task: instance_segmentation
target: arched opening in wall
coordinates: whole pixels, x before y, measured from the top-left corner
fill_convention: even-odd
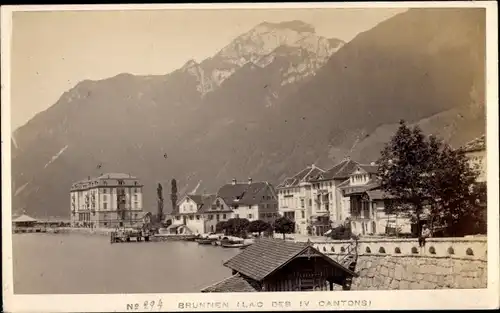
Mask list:
[[[367,253],[371,253],[371,249],[368,247],[366,247],[365,252]]]
[[[432,254],[436,254],[436,250],[435,247],[431,246],[429,249],[429,253]]]
[[[348,269],[352,271],[355,271],[356,266],[356,262],[353,262],[349,264]]]
[[[341,247],[341,252],[344,253],[345,252],[345,248],[343,247]]]
[[[331,252],[335,252],[335,250],[333,246],[331,248]]]
[[[394,252],[397,254],[400,254],[401,253],[401,249],[398,247],[396,247]]]
[[[411,252],[411,253],[416,254],[418,253],[418,249],[416,247],[412,247]]]
[[[380,247],[379,249],[379,253],[386,253],[385,248],[384,247]]]
[[[451,247],[450,246],[447,250],[448,254],[452,255],[456,254],[454,252],[454,249]]]
[[[323,248],[323,252],[326,252],[327,251],[325,245]]]
[[[466,255],[471,256],[475,255],[473,254],[473,250],[471,248],[467,248],[466,253]]]

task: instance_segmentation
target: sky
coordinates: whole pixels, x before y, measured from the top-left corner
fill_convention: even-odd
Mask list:
[[[262,22],[276,22],[300,20],[315,26],[317,35],[349,41],[359,33],[371,29],[380,22],[404,11],[400,8],[382,9],[366,9],[356,8],[304,9],[296,9],[170,10],[98,11],[70,11],[14,12],[12,19],[11,86],[11,130],[15,129],[24,124],[36,114],[47,109],[57,101],[64,92],[72,88],[79,82],[87,79],[96,80],[112,77],[121,73],[128,73],[140,75],[157,74],[166,74],[182,66],[190,59],[200,61],[215,54],[234,39]]]

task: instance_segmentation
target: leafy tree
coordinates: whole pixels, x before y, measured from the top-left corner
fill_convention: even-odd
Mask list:
[[[417,226],[417,233],[420,233],[420,216],[423,210],[424,201],[429,198],[429,183],[428,178],[431,174],[434,168],[435,154],[439,148],[439,144],[433,136],[428,142],[419,127],[415,127],[411,130],[404,121],[400,121],[400,126],[396,133],[382,151],[379,161],[379,166],[378,173],[381,180],[381,188],[385,191],[393,195],[402,202],[410,204],[415,211]]]
[[[255,220],[249,223],[248,230],[250,232],[258,232],[260,238],[261,233],[269,229],[270,225],[270,224],[264,221],[260,220]]]
[[[486,231],[486,227],[481,224],[481,214],[487,210],[480,204],[485,203],[486,197],[486,185],[475,183],[480,173],[478,167],[471,167],[465,154],[461,149],[455,150],[443,144],[435,162],[435,170],[429,180],[430,185],[429,192],[435,202],[432,208],[431,214],[438,217],[438,219],[445,228],[447,236],[461,236]]]
[[[295,227],[295,222],[285,217],[280,217],[274,221],[274,230],[278,233],[279,233],[283,234],[283,238],[285,241],[285,234],[289,234],[294,232]]]
[[[226,223],[226,233],[229,235],[233,236],[244,237],[246,236],[246,232],[250,223],[248,219],[242,218],[230,218]]]
[[[226,221],[220,221],[216,224],[215,229],[215,230],[217,233],[224,232],[225,235],[227,235],[227,231],[228,225]]]
[[[396,133],[382,151],[379,166],[378,173],[381,180],[381,188],[386,192],[395,196],[406,209],[414,211],[418,235],[421,227],[420,217],[425,202],[431,203],[431,212],[445,221],[446,227],[454,227],[469,214],[472,206],[480,196],[480,192],[474,190],[472,186],[479,172],[469,166],[466,156],[459,150],[454,150],[434,136],[425,137],[419,127],[410,128],[402,120]]]

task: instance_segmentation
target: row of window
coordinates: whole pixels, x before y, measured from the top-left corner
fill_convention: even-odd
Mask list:
[[[227,214],[210,214],[207,216],[208,220],[213,220],[214,218],[218,221],[222,219],[222,220],[226,220],[227,218]],[[280,215],[277,213],[261,213],[259,217],[262,219],[269,218],[277,217]],[[189,215],[188,218],[190,220],[194,220],[196,217],[196,221],[201,219],[201,215]],[[246,216],[242,217],[241,218],[253,219],[253,214],[247,214]],[[238,214],[234,214],[234,218],[240,218],[240,215]],[[177,220],[181,220],[181,216],[177,215],[175,219]]]

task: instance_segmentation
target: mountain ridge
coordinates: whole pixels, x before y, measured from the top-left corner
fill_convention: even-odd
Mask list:
[[[180,195],[193,189],[213,191],[233,178],[266,181],[276,184],[287,175],[313,163],[321,167],[329,168],[348,154],[362,162],[371,161],[378,157],[380,145],[389,138],[395,122],[402,118],[423,126],[424,130],[441,135],[454,144],[460,145],[484,132],[484,59],[484,16],[476,10],[445,12],[436,9],[427,11],[411,10],[400,14],[357,36],[330,55],[316,70],[308,66],[316,62],[314,54],[305,54],[305,49],[281,48],[270,63],[261,67],[253,61],[247,62],[221,81],[218,87],[205,93],[199,91],[200,79],[182,67],[169,74],[151,77],[117,76],[108,80],[78,84],[76,91],[62,96],[52,107],[15,133],[12,145],[12,175],[13,207],[26,209],[33,215],[68,215],[68,189],[72,182],[104,172],[131,172],[145,183],[144,210],[155,211],[155,185],[160,182],[167,189],[173,176],[178,180]],[[283,84],[285,72],[298,68],[305,69],[291,82]],[[400,32],[411,25],[412,41]],[[188,62],[188,68],[203,68],[203,62]]]

